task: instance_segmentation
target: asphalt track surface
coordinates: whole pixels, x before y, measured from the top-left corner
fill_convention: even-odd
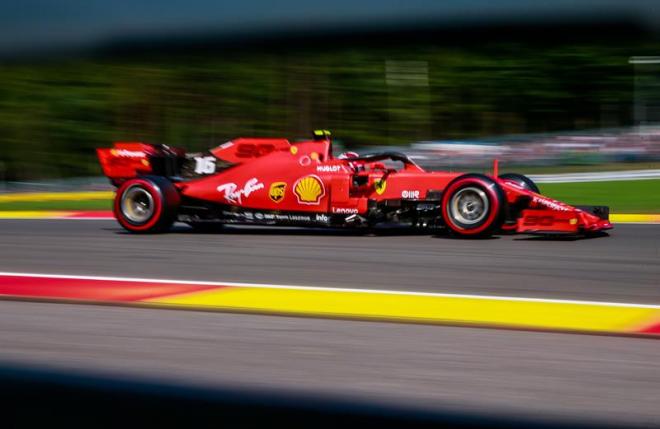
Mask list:
[[[0,271],[39,273],[159,278],[164,279],[248,282],[272,284],[380,289],[606,301],[649,304],[660,304],[660,225],[617,225],[609,236],[582,240],[552,240],[522,236],[507,236],[485,240],[463,240],[431,235],[389,234],[370,236],[343,231],[266,228],[228,228],[226,233],[204,234],[194,233],[184,225],[169,234],[142,236],[125,233],[114,221],[72,220],[0,220]]]
[[[176,382],[316,392],[446,409],[509,412],[535,416],[569,417],[660,426],[660,342],[653,339],[319,319],[188,311],[9,301],[0,301],[0,363],[35,365]],[[137,236],[124,234],[112,221],[20,221],[0,220],[0,267],[2,271],[248,282],[443,292],[660,304],[660,226],[618,225],[609,237],[576,241],[549,241],[510,236],[489,240],[455,240],[439,236],[394,234],[370,236],[341,232],[290,230],[232,229],[222,234],[196,234],[181,226],[169,235]]]

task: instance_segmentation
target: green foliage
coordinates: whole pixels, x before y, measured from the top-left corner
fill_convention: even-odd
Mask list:
[[[0,180],[100,175],[93,150],[117,140],[157,142],[199,150],[241,135],[307,137],[314,128],[328,129],[347,146],[401,144],[424,139],[456,139],[490,135],[627,125],[630,121],[632,67],[626,62],[631,53],[640,54],[640,45],[615,47],[587,45],[537,46],[486,43],[477,47],[408,46],[381,48],[345,48],[324,52],[259,53],[174,56],[157,55],[138,59],[76,59],[65,61],[0,65]],[[428,85],[387,85],[386,61],[427,63]]]

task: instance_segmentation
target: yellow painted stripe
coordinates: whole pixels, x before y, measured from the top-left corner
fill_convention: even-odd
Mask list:
[[[37,193],[26,193],[4,194],[0,194],[0,203],[7,202],[30,202],[53,201],[67,201],[90,200],[111,200],[114,196],[114,192],[110,191],[91,191],[87,192],[59,192]]]
[[[338,317],[416,321],[438,323],[487,325],[517,328],[614,332],[636,332],[660,317],[660,308],[630,305],[614,305],[568,301],[509,299],[396,293],[297,289],[258,287],[230,287],[180,295],[150,299],[149,303],[190,308],[212,309]]]
[[[614,223],[660,223],[660,214],[610,214],[610,221]]]
[[[0,211],[0,219],[36,219],[59,218],[66,217],[71,215],[75,212],[65,211]]]

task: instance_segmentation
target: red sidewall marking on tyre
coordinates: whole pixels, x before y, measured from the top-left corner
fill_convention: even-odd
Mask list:
[[[160,219],[163,207],[163,197],[159,189],[154,186],[151,182],[141,179],[135,179],[125,182],[117,192],[114,203],[114,210],[115,216],[121,225],[125,227],[126,229],[134,231],[145,231],[153,227]],[[121,199],[126,189],[137,184],[141,184],[151,195],[153,199],[155,207],[154,213],[147,223],[140,225],[136,225],[129,222],[124,216],[121,210]]]
[[[442,203],[443,207],[443,213],[447,226],[455,232],[465,235],[476,235],[488,229],[497,217],[500,209],[500,202],[497,194],[493,189],[493,185],[477,178],[461,179],[451,184],[445,194],[445,199]],[[474,229],[464,229],[454,224],[449,212],[449,207],[448,203],[456,190],[463,186],[476,183],[475,182],[479,184],[487,194],[491,208],[491,212],[482,225]]]

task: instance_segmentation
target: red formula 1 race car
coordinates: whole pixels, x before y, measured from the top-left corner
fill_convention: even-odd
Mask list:
[[[489,175],[448,172],[427,172],[401,152],[385,152],[359,156],[352,152],[333,158],[331,140],[327,131],[316,131],[312,140],[294,143],[278,138],[238,138],[203,153],[187,154],[181,149],[141,143],[115,143],[114,147],[96,150],[104,172],[118,188],[114,203],[114,213],[119,223],[128,231],[142,233],[166,231],[174,221],[186,222],[195,228],[210,229],[222,224],[239,224],[340,227],[373,227],[377,225],[392,225],[422,228],[445,228],[455,235],[464,237],[485,236],[502,231],[539,234],[590,234],[612,228],[607,207],[574,207],[541,195],[535,184],[525,176],[513,174]]]

